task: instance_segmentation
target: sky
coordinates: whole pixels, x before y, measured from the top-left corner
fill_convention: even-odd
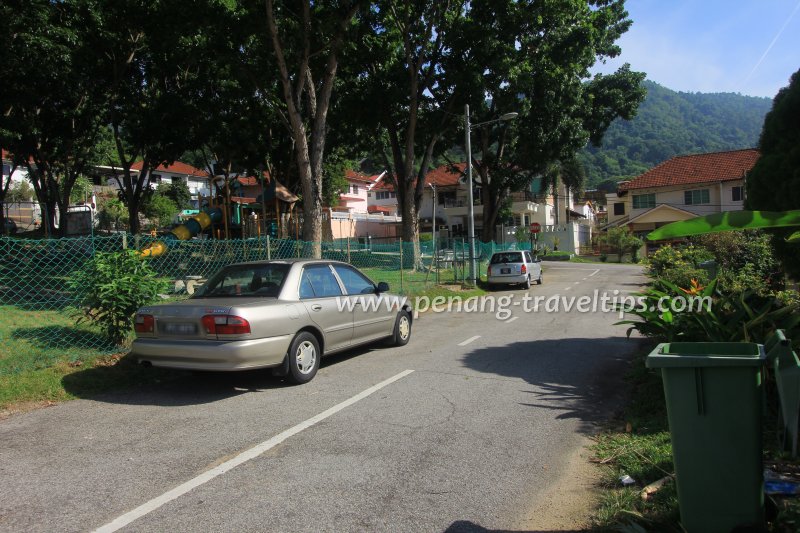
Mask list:
[[[626,7],[633,22],[632,27],[618,42],[622,49],[622,55],[595,69],[599,72],[611,72],[627,61],[633,70],[647,72],[647,78],[670,89],[686,92],[731,92],[773,98],[780,88],[787,86],[792,73],[800,70],[800,0],[627,0]]]

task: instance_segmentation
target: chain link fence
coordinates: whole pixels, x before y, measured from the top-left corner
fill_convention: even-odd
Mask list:
[[[104,336],[87,324],[76,326],[77,304],[84,295],[79,288],[70,287],[71,279],[95,253],[120,251],[127,248],[141,251],[161,238],[141,235],[133,236],[122,233],[108,236],[31,240],[0,237],[0,352],[18,349],[23,339],[30,348],[33,361],[63,356],[64,351],[92,349],[106,354],[118,349]],[[439,284],[460,284],[469,280],[469,242],[463,238],[420,242],[418,255],[413,243],[400,241],[376,244],[343,239],[322,244],[322,258],[344,261],[357,267],[376,282],[386,281],[394,292],[410,295]],[[187,298],[196,287],[222,267],[235,262],[312,257],[313,245],[308,242],[261,237],[241,240],[194,240],[169,242],[166,252],[147,259],[158,274],[169,281],[169,290],[162,296],[165,300]],[[479,278],[485,272],[488,259],[494,251],[514,248],[515,244],[476,243],[476,274]],[[0,353],[0,372],[4,372]]]

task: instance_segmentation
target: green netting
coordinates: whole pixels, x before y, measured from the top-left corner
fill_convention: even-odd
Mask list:
[[[313,246],[310,242],[276,239],[266,237],[237,240],[197,240],[168,242],[156,237],[119,234],[111,236],[34,240],[0,237],[0,374],[23,370],[17,362],[13,368],[3,364],[3,354],[20,350],[31,351],[24,367],[43,368],[52,360],[89,350],[106,353],[119,349],[90,325],[75,326],[76,304],[83,295],[79,289],[70,289],[70,279],[95,253],[119,251],[126,248],[143,250],[157,241],[168,244],[167,252],[147,259],[158,274],[169,281],[169,290],[162,296],[165,300],[186,298],[192,289],[222,267],[235,262],[312,257]],[[376,282],[387,281],[394,293],[413,294],[435,284],[462,283],[469,279],[469,243],[460,239],[421,242],[419,256],[415,259],[413,243],[402,242],[367,244],[341,239],[322,243],[323,258],[345,261],[359,268]],[[486,262],[493,252],[515,246],[490,243],[476,243],[477,276],[484,274]]]

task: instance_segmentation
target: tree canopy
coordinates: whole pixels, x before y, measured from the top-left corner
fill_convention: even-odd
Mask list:
[[[787,87],[782,88],[774,99],[772,108],[765,119],[759,143],[760,157],[746,180],[746,200],[748,209],[776,211],[787,211],[800,209],[800,120],[800,70],[793,74]],[[783,242],[785,237],[790,234],[791,230],[775,230],[775,243],[778,255],[789,273],[796,277],[800,277],[800,245]]]

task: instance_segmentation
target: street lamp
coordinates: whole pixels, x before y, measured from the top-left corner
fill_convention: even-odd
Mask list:
[[[469,271],[469,279],[472,286],[476,285],[476,268],[474,220],[473,183],[471,158],[472,160],[470,132],[472,127],[476,127],[502,121],[512,120],[518,116],[518,113],[512,112],[504,114],[498,118],[472,125],[470,124],[469,105],[465,104],[465,128],[467,168],[468,188],[468,230],[470,266]]]

